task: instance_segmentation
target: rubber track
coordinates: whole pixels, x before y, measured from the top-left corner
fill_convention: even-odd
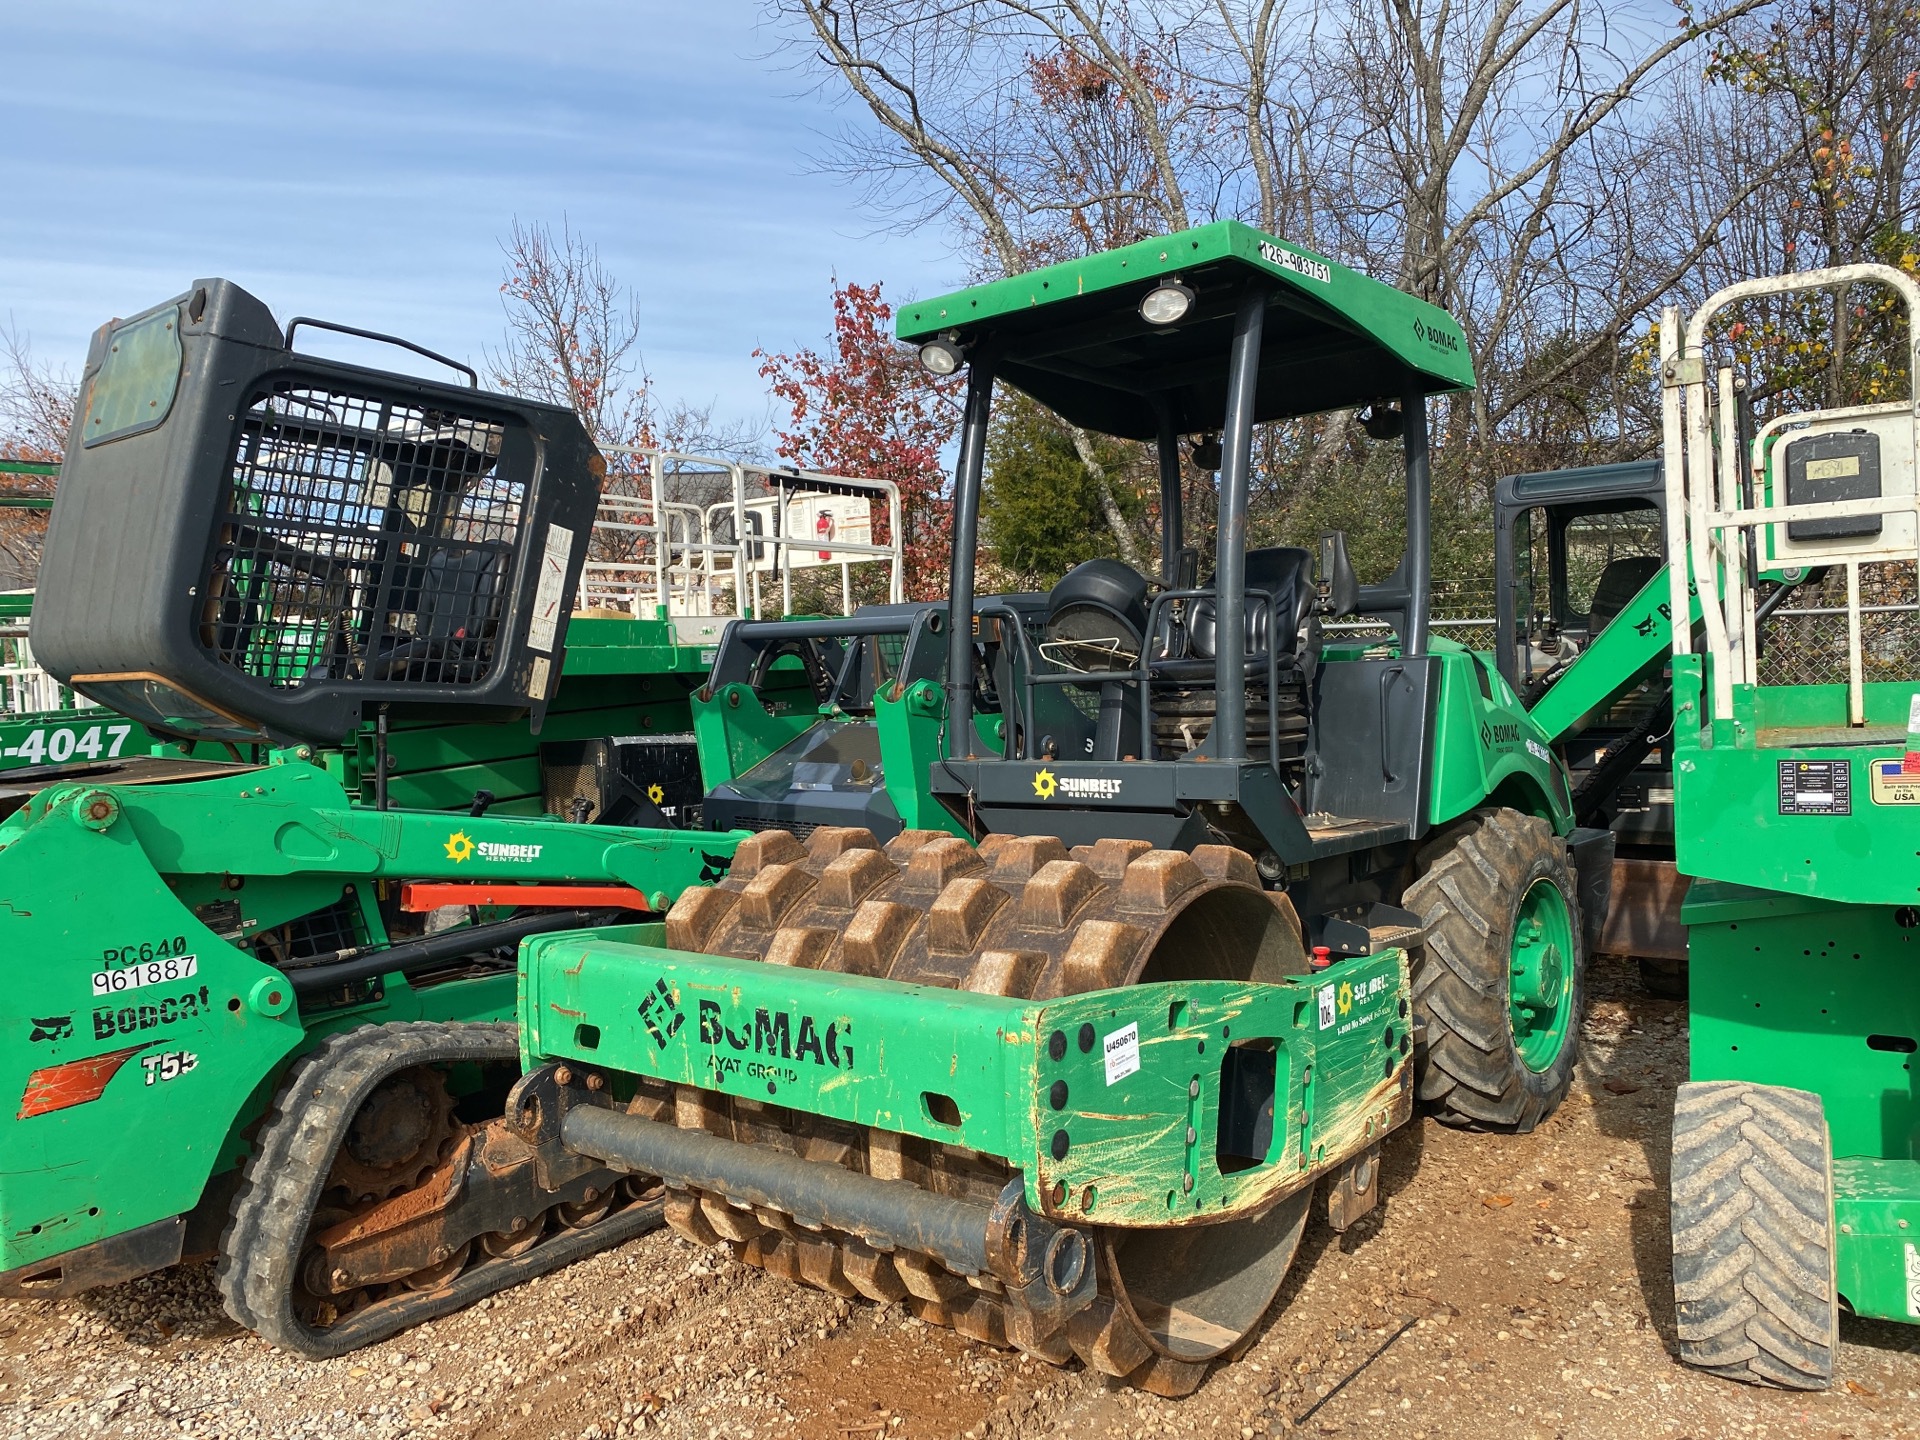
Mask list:
[[[1474,812],[1422,849],[1415,862],[1423,873],[1405,892],[1403,904],[1422,918],[1428,935],[1412,956],[1416,1023],[1421,1037],[1417,1093],[1438,1120],[1460,1128],[1526,1134],[1559,1105],[1571,1085],[1577,1054],[1578,1025],[1584,1011],[1585,965],[1576,888],[1563,846],[1544,820],[1508,809],[1488,808]],[[1529,1070],[1513,1046],[1508,990],[1512,929],[1520,899],[1531,883],[1542,875],[1554,878],[1568,903],[1576,954],[1572,968],[1573,1009],[1568,1041],[1555,1063],[1542,1073]]]
[[[1676,1093],[1671,1162],[1671,1221],[1676,1318],[1681,1360],[1722,1377],[1784,1388],[1823,1389],[1832,1381],[1838,1331],[1830,1138],[1820,1097],[1812,1092],[1733,1081],[1683,1083]]]
[[[686,892],[667,917],[667,942],[672,948],[1038,999],[1163,977],[1150,958],[1164,939],[1182,967],[1239,966],[1239,978],[1275,978],[1303,962],[1298,921],[1285,899],[1262,892],[1249,856],[1224,846],[1200,847],[1190,855],[1150,849],[1146,842],[1112,839],[1069,852],[1053,837],[989,836],[978,849],[941,832],[908,831],[881,848],[866,830],[822,826],[803,845],[786,832],[763,832],[740,846],[727,882]],[[1012,1334],[997,1285],[990,1277],[962,1277],[913,1252],[878,1253],[849,1236],[797,1227],[786,1215],[735,1207],[718,1195],[669,1191],[666,1218],[685,1235],[792,1280],[882,1303],[903,1303],[918,1316],[998,1347],[1012,1344],[1057,1364],[1078,1356],[1094,1369],[1162,1395],[1187,1394],[1203,1380],[1209,1365],[1157,1352],[1130,1309],[1111,1294],[1111,1255],[1102,1249],[1102,1295],[1063,1330],[1040,1336]],[[644,1086],[632,1109],[653,1118],[990,1203],[1013,1173],[1004,1162],[966,1150],[699,1090]],[[1273,1234],[1293,1226],[1280,1272],[1291,1257],[1312,1191],[1309,1186],[1276,1208]],[[1255,962],[1195,959],[1253,952]]]
[[[293,1311],[293,1293],[313,1212],[325,1189],[333,1159],[357,1110],[385,1077],[419,1064],[519,1062],[518,1034],[513,1024],[400,1023],[365,1027],[330,1036],[290,1070],[254,1145],[222,1241],[215,1279],[226,1309],[236,1321],[276,1344],[313,1359],[332,1358],[458,1308],[658,1226],[662,1212],[658,1202],[633,1205],[582,1231],[557,1230],[524,1255],[472,1264],[448,1285],[432,1292],[406,1292],[376,1302],[337,1325],[318,1330],[300,1321]]]

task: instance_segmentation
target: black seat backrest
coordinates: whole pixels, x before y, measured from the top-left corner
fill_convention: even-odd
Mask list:
[[[1246,653],[1249,658],[1266,655],[1270,634],[1277,655],[1288,658],[1296,652],[1299,633],[1314,598],[1312,552],[1299,547],[1270,547],[1246,552]],[[1216,609],[1214,599],[1202,598],[1192,604],[1189,623],[1190,652],[1193,657],[1212,659],[1216,653]],[[1269,624],[1267,595],[1272,594],[1279,613],[1279,624]],[[1214,577],[1208,577],[1207,587],[1214,586]]]
[[[1663,562],[1655,556],[1632,556],[1611,560],[1603,570],[1595,589],[1588,621],[1588,638],[1596,636],[1608,625],[1660,569]]]

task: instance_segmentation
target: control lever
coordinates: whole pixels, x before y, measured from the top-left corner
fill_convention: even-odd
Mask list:
[[[1320,612],[1324,618],[1336,619],[1352,614],[1359,604],[1360,588],[1347,551],[1346,537],[1343,531],[1323,531],[1320,536]]]

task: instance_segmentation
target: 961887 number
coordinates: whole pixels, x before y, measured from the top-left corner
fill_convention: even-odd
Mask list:
[[[197,954],[177,954],[150,960],[136,962],[123,968],[97,971],[92,974],[92,994],[96,996],[119,994],[147,986],[190,978],[197,974]]]

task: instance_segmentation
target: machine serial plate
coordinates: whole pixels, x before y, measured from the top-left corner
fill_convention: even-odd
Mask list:
[[[1810,761],[1782,760],[1778,762],[1778,810],[1781,815],[1810,815],[1845,816],[1851,813],[1850,761],[1844,760]]]

